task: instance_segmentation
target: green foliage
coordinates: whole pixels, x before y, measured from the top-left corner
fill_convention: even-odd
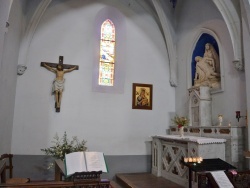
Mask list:
[[[87,141],[83,140],[80,143],[76,136],[72,137],[72,140],[70,141],[68,140],[66,131],[61,139],[58,135],[56,132],[56,134],[53,138],[54,140],[52,141],[53,145],[54,146],[48,147],[50,148],[41,149],[45,154],[53,157],[59,159],[63,160],[66,154],[79,151],[84,151],[88,148],[85,146],[86,142]]]

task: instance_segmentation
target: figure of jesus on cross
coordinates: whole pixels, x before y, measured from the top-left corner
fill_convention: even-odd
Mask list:
[[[62,93],[64,89],[64,84],[65,80],[64,78],[64,74],[70,72],[74,70],[78,70],[78,66],[76,65],[71,65],[63,64],[63,56],[59,56],[59,63],[57,64],[55,63],[41,62],[41,66],[45,67],[47,69],[56,74],[56,77],[53,82],[52,88],[52,92],[55,96],[55,104],[56,112],[60,112],[61,101],[62,97]]]

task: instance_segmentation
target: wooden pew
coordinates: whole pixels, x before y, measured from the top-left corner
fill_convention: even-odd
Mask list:
[[[231,173],[227,173],[227,175],[229,178],[232,183],[233,181],[233,186],[234,184],[235,188],[250,187],[250,170],[245,170],[247,171],[240,171],[236,173],[238,174],[234,175]]]
[[[63,187],[66,188],[70,187],[74,187],[74,183],[73,182],[57,181],[44,181],[36,182],[24,183],[10,184],[6,184],[6,162],[5,160],[1,160],[0,163],[0,168],[1,182],[0,187],[5,187],[12,188],[17,187],[21,188],[22,187],[39,188],[59,188]]]
[[[17,187],[22,188],[20,187],[39,188],[66,188],[75,188],[73,187],[82,188],[92,187],[101,188],[114,188],[110,183],[110,181],[108,180],[95,181],[91,180],[77,181],[62,181],[63,177],[65,173],[65,169],[63,161],[59,160],[55,160],[55,180],[53,181],[32,181],[28,183],[24,183],[10,184],[5,183],[6,177],[6,163],[3,159],[3,161],[0,161],[0,168],[1,182],[0,187],[4,187],[13,188]]]
[[[0,163],[0,175],[1,179],[0,183],[5,183],[6,181],[6,161],[5,160],[1,160]]]
[[[236,188],[250,187],[250,171],[240,171],[236,173],[238,174],[233,175],[231,172],[225,172],[230,181],[233,185]],[[199,173],[198,176],[198,187],[210,187],[217,188],[219,187],[217,183],[215,181],[210,173]]]
[[[21,188],[21,187],[38,188],[63,188],[61,187],[66,188],[68,188],[75,187],[73,183],[74,182],[57,181],[43,181],[39,182],[32,182],[26,183],[10,184],[0,184],[0,187],[4,187],[13,188],[17,187]]]
[[[74,187],[81,188],[95,187],[98,188],[114,188],[108,183],[107,185],[107,182],[98,182],[100,183],[92,182],[77,182],[77,183],[70,181],[69,182],[65,181],[50,181],[32,182],[32,181],[28,183],[10,184],[6,184],[4,183],[0,184],[0,187],[17,188],[15,187],[23,188],[21,187],[38,188],[76,188]]]

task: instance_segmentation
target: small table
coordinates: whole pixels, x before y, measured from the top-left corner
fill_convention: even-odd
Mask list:
[[[235,169],[237,168],[228,163],[224,161],[219,158],[215,158],[217,159],[202,159],[204,160],[200,163],[187,162],[183,162],[185,166],[187,166],[189,169],[189,188],[192,188],[192,171],[197,172],[211,171],[228,170]]]

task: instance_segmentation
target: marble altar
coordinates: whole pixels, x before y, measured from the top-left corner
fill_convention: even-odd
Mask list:
[[[244,170],[244,166],[245,160],[243,154],[245,143],[244,143],[246,131],[246,126],[231,126],[233,125],[227,126],[223,125],[223,115],[219,113],[218,117],[220,116],[219,122],[214,127],[212,124],[212,100],[211,91],[209,87],[203,86],[198,87],[193,87],[189,89],[189,113],[190,125],[184,129],[184,135],[191,136],[197,136],[215,138],[221,139],[226,139],[225,147],[226,149],[226,162],[227,162],[234,166],[239,170]],[[175,135],[179,134],[178,128],[174,126],[170,126],[170,134]]]
[[[184,135],[189,136],[207,137],[212,138],[226,139],[225,148],[225,161],[236,167],[237,167],[238,170],[244,170],[244,166],[245,160],[243,154],[245,145],[244,140],[246,132],[246,127],[244,126],[207,126],[199,127],[193,126],[189,126],[184,128]],[[174,126],[170,126],[170,134],[173,135],[179,135],[178,127]]]
[[[219,158],[225,161],[225,145],[226,139],[219,139],[203,137],[191,136],[187,136],[181,137],[178,135],[158,135],[153,137],[152,146],[152,174],[163,177],[181,185],[185,186],[188,182],[188,169],[182,162],[185,157],[202,157],[205,159],[215,158]]]

